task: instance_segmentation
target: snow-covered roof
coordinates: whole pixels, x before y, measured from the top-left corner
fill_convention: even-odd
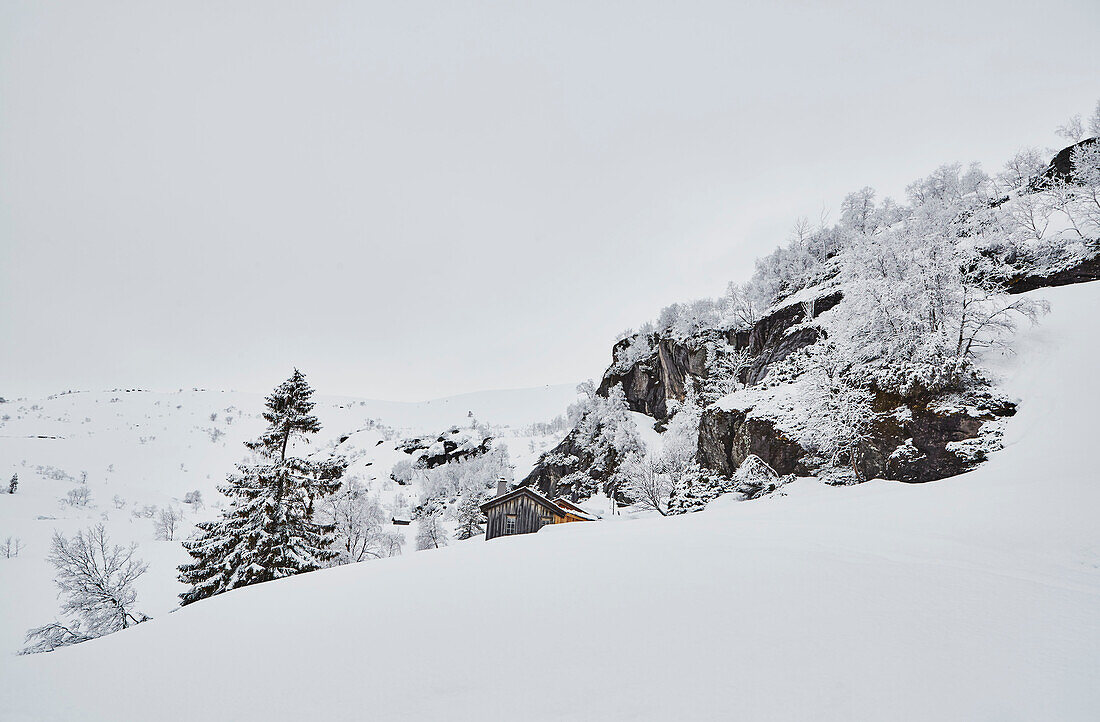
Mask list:
[[[554,503],[565,511],[572,514],[583,518],[587,520],[595,520],[599,517],[584,509],[575,503],[563,497],[560,497],[553,500]]]
[[[483,502],[480,508],[485,512],[491,507],[521,495],[529,495],[538,503],[561,515],[575,516],[587,520],[595,520],[596,518],[571,502],[565,502],[570,506],[558,502],[565,500],[551,500],[531,486],[522,486]]]

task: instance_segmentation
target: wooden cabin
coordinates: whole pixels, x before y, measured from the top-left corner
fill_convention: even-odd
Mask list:
[[[486,540],[502,536],[537,532],[543,525],[581,521],[592,521],[593,517],[575,504],[560,499],[552,501],[531,487],[525,486],[508,491],[505,484],[502,482],[498,484],[498,495],[480,506],[487,518],[486,529]]]

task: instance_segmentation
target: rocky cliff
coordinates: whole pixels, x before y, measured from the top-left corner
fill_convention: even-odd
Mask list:
[[[809,327],[790,330],[806,320],[807,308],[797,302],[782,306],[760,319],[748,329],[708,330],[682,340],[659,334],[652,334],[653,353],[623,370],[618,370],[622,364],[614,363],[603,376],[597,393],[605,396],[612,387],[622,384],[630,410],[647,414],[662,422],[669,417],[669,401],[684,401],[688,381],[702,382],[708,378],[708,347],[717,342],[727,342],[736,350],[747,349],[752,357],[751,365],[742,373],[741,382],[751,385],[762,380],[772,365],[784,359],[792,353],[817,341],[820,335],[816,328]],[[820,314],[833,308],[842,299],[839,291],[826,291],[813,301],[813,314]],[[617,363],[632,338],[619,341],[613,350],[613,358]]]
[[[649,415],[661,423],[669,418],[673,401],[683,401],[690,385],[698,391],[708,378],[710,355],[716,346],[728,344],[735,350],[747,350],[750,360],[737,379],[748,388],[759,384],[776,364],[820,339],[822,331],[807,318],[830,310],[843,299],[832,277],[814,279],[815,286],[798,291],[746,329],[707,329],[683,338],[668,331],[620,340],[613,348],[613,363],[605,373],[597,390],[602,397],[621,384],[629,410]],[[1015,406],[985,388],[931,395],[916,393],[908,397],[875,392],[873,406],[876,416],[870,436],[851,463],[853,475],[864,479],[880,477],[909,482],[926,482],[959,474],[980,463],[991,449],[998,448],[999,421],[1015,414]],[[703,411],[699,429],[697,461],[702,468],[730,478],[745,459],[755,455],[780,475],[815,473],[822,464],[765,410],[711,405]],[[993,251],[997,277],[1010,293],[1022,293],[1041,288],[1100,280],[1100,241],[1079,240],[1062,248],[1015,246]],[[583,459],[583,451],[572,434],[544,457],[523,483],[534,483],[546,493],[560,492],[560,480],[580,466],[613,471],[618,461]],[[1058,152],[1032,191],[1053,180],[1074,182],[1073,149],[1099,141],[1093,138]],[[1009,202],[1007,198],[994,202],[994,206]]]

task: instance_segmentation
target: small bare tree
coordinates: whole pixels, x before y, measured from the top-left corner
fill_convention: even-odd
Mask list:
[[[178,509],[167,506],[160,510],[157,516],[154,526],[157,539],[164,541],[173,541],[181,523],[182,519],[182,515]]]
[[[416,539],[418,551],[446,546],[448,542],[447,536],[442,523],[442,512],[438,510],[432,510],[421,514],[418,523],[418,531]]]
[[[619,471],[623,478],[623,490],[628,499],[639,509],[645,511],[655,511],[663,516],[668,514],[668,505],[673,486],[673,477],[665,467],[664,461],[660,456],[632,454],[621,465]]]
[[[54,535],[48,560],[55,568],[57,575],[55,579],[62,600],[61,615],[71,618],[68,623],[55,622],[30,630],[27,635],[28,645],[22,653],[45,652],[105,635],[147,620],[146,616],[136,611],[136,594],[133,583],[147,571],[147,565],[135,557],[136,543],[127,548],[110,544],[103,525],[99,524],[76,534],[71,540],[58,533]]]
[[[0,554],[6,558],[13,558],[18,556],[24,546],[20,538],[16,538],[8,537],[2,545],[0,545]]]

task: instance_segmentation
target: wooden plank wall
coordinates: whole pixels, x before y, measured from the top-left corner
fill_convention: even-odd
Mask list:
[[[537,532],[542,525],[542,514],[550,514],[550,510],[526,496],[520,495],[489,509],[486,530],[486,539],[492,539],[496,537],[505,535],[505,525],[507,514],[516,514],[516,534]],[[560,520],[554,519],[555,523]]]

